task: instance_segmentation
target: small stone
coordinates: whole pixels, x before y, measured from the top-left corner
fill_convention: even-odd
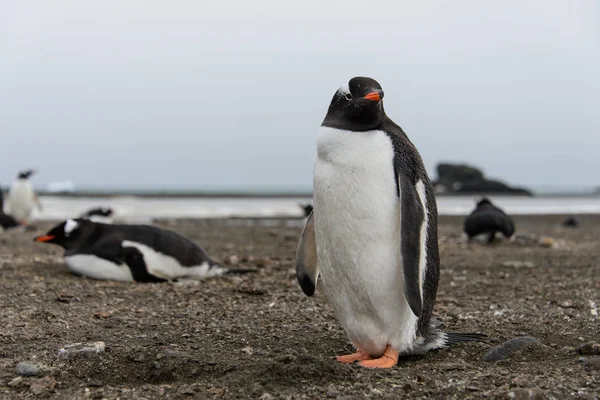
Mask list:
[[[154,368],[159,369],[161,368],[161,364],[157,361],[154,361],[153,364]]]
[[[564,346],[561,350],[565,353],[570,354],[574,353],[577,350],[574,347],[570,346]]]
[[[326,394],[328,398],[337,398],[340,396],[340,392],[337,390],[332,386],[331,385],[328,389]]]
[[[26,376],[36,376],[41,373],[41,369],[39,365],[25,362],[21,362],[17,364],[16,371],[17,375]]]
[[[534,262],[528,261],[505,261],[501,264],[504,266],[516,268],[534,268],[535,266]]]
[[[543,236],[539,238],[539,245],[542,247],[547,248],[551,248],[556,246],[556,242],[554,238]]]
[[[50,391],[50,390],[54,389],[57,383],[52,377],[47,376],[42,378],[38,379],[31,383],[30,388],[31,392],[38,395],[46,391]]]
[[[583,364],[587,369],[597,370],[600,370],[600,357],[595,357],[587,359],[583,362]]]
[[[98,341],[99,342],[87,343],[76,343],[68,345],[63,348],[59,349],[58,353],[59,357],[66,358],[77,356],[91,356],[97,354],[104,353],[106,347],[104,342]]]
[[[571,300],[566,300],[558,304],[562,308],[577,308],[573,303]]]
[[[8,381],[8,386],[13,387],[15,387],[19,385],[23,380],[23,378],[19,376],[13,379],[9,382]]]
[[[252,355],[253,353],[254,352],[252,347],[251,346],[247,346],[247,347],[241,349],[241,351],[247,354],[248,355]]]
[[[229,256],[228,256],[226,261],[228,265],[234,266],[238,264],[240,260],[238,256],[236,255],[231,255]]]
[[[65,303],[69,303],[76,298],[75,297],[75,296],[69,294],[63,293],[59,293],[57,296],[56,300],[59,302]]]
[[[261,395],[260,400],[272,400],[275,398],[272,395],[266,392]]]
[[[133,359],[133,361],[139,363],[143,363],[145,360],[145,356],[142,354],[137,354]]]
[[[192,356],[186,352],[178,351],[168,349],[164,351],[164,356],[167,357],[171,358],[188,359],[192,358]]]
[[[537,388],[527,388],[515,389],[510,391],[507,396],[509,399],[520,400],[543,400],[548,398],[545,393],[541,388],[535,387]]]
[[[189,387],[184,387],[186,388],[181,388],[179,391],[180,394],[187,396],[192,396],[195,394],[195,390],[194,389]]]
[[[462,363],[445,363],[441,365],[439,367],[445,371],[462,370],[463,370],[467,369],[467,365]]]
[[[577,349],[578,353],[582,355],[600,355],[600,344],[593,342],[588,342],[580,345]]]
[[[212,387],[208,389],[207,388],[207,392],[217,396],[222,396],[225,394],[225,390],[223,388],[217,387]]]
[[[518,376],[512,380],[513,385],[517,387],[524,388],[528,388],[532,386],[532,384],[530,380],[526,377],[522,376]]]
[[[500,345],[495,347],[486,353],[483,357],[483,361],[491,362],[496,361],[503,360],[519,350],[522,350],[532,345],[541,343],[538,340],[532,337],[522,336],[524,337],[518,337],[507,341]]]

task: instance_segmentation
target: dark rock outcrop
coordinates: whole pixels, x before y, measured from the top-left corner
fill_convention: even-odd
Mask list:
[[[532,192],[524,188],[512,187],[500,181],[486,178],[483,172],[478,168],[465,164],[460,164],[441,163],[437,165],[438,179],[433,183],[437,194],[506,194],[532,196]]]

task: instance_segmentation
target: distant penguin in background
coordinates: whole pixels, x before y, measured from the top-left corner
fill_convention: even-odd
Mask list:
[[[304,217],[307,218],[311,214],[313,210],[313,206],[309,203],[305,204],[299,204],[299,206],[303,209],[304,213]]]
[[[98,208],[93,208],[87,211],[80,216],[81,218],[85,218],[95,222],[111,224],[113,221],[112,217],[114,213],[113,209],[108,207],[96,207]]]
[[[515,230],[514,224],[511,218],[502,210],[494,205],[489,199],[484,197],[477,202],[475,210],[464,220],[464,231],[470,239],[480,235],[488,235],[488,244],[492,243],[495,239],[497,233],[502,233],[506,238],[510,238],[514,234]]]
[[[9,193],[6,200],[6,213],[9,214],[18,221],[21,225],[27,225],[32,214],[35,208],[42,209],[30,179],[30,177],[36,172],[32,170],[27,170],[19,173],[16,179],[11,186]]]
[[[565,227],[572,228],[576,228],[579,226],[579,222],[577,218],[574,216],[569,216],[563,221],[562,225]]]
[[[4,213],[4,193],[0,184],[0,232],[5,230],[19,226],[19,224],[13,217],[9,215]]]
[[[318,278],[322,276],[323,288],[339,321],[356,349],[356,353],[337,357],[338,362],[347,363],[359,361],[361,366],[372,368],[389,368],[396,365],[399,355],[421,354],[459,342],[484,340],[485,335],[441,332],[431,320],[439,279],[439,260],[436,202],[432,186],[419,153],[402,129],[387,116],[383,107],[384,92],[378,82],[368,77],[355,77],[340,87],[334,95],[319,132],[313,182],[313,211],[306,223],[297,247],[296,269],[298,282],[306,295],[314,295]]]
[[[231,269],[220,266],[207,255],[202,249],[189,239],[175,232],[148,225],[125,225],[96,223],[87,219],[80,218],[66,220],[52,228],[44,235],[36,237],[33,241],[58,245],[65,249],[64,256],[66,265],[73,273],[96,279],[107,280],[149,282],[161,282],[181,279],[198,280],[229,274],[242,274],[256,271],[251,269]]]

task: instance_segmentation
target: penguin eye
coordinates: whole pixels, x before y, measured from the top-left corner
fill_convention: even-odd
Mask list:
[[[346,94],[344,95],[346,96],[344,96],[346,100],[350,101],[353,97],[352,94],[348,93]]]

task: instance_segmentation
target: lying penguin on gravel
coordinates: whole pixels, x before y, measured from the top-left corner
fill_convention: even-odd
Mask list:
[[[314,295],[318,277],[322,276],[323,288],[340,322],[356,349],[356,353],[337,357],[338,362],[347,363],[359,361],[362,366],[372,368],[389,368],[395,366],[400,355],[420,354],[459,342],[483,340],[485,335],[442,332],[435,327],[431,320],[439,278],[439,260],[436,202],[432,186],[418,151],[400,127],[387,117],[383,107],[383,90],[374,79],[357,77],[344,84],[334,95],[317,140],[317,156],[314,168],[314,209],[307,221],[298,245],[296,265],[298,282],[306,295]]]
[[[515,232],[514,224],[511,218],[502,210],[494,205],[489,199],[484,197],[477,202],[475,210],[465,219],[464,226],[464,231],[470,239],[482,235],[488,235],[487,243],[489,244],[494,241],[497,233],[502,233],[506,238],[510,238]]]
[[[112,208],[106,207],[98,207],[90,209],[81,215],[80,218],[88,219],[95,222],[108,223],[113,223],[113,218],[114,212]]]
[[[99,223],[83,218],[66,220],[49,230],[46,234],[35,238],[36,242],[55,244],[64,248],[65,263],[73,273],[96,279],[124,281],[151,282],[160,282],[180,279],[199,280],[227,274],[242,274],[256,271],[249,269],[231,269],[220,266],[207,255],[199,246],[180,234],[153,226],[143,225],[117,225]]]

